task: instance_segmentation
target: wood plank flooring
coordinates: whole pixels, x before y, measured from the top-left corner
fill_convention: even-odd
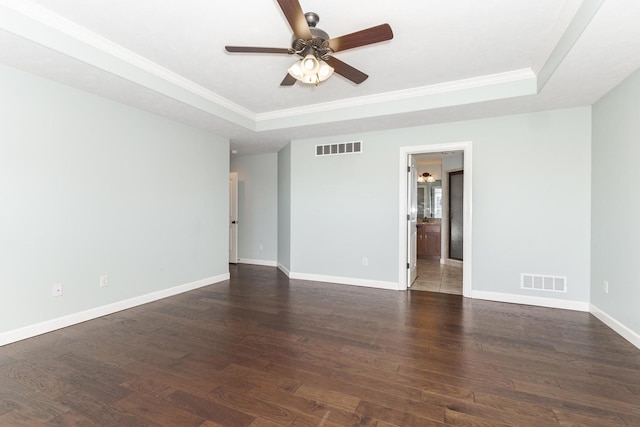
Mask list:
[[[465,299],[456,295],[417,291],[401,292],[292,280],[274,268],[242,265],[231,267],[231,280],[0,348],[0,426],[254,426],[435,426],[439,425],[514,426],[588,425],[593,426],[640,426],[640,351],[587,313],[583,313]]]

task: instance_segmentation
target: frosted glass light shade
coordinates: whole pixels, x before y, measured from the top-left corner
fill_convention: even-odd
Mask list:
[[[296,62],[289,68],[288,73],[299,81],[309,84],[316,84],[329,78],[334,73],[334,68],[330,66],[325,62],[316,58],[313,54],[309,54],[302,59]]]

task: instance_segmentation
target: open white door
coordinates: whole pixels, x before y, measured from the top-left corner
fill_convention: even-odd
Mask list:
[[[229,263],[235,264],[238,262],[237,239],[238,206],[237,202],[238,194],[238,178],[237,173],[234,172],[229,174]]]
[[[410,287],[417,278],[417,172],[413,155],[409,154],[408,159],[407,196],[408,194],[407,219],[407,234],[408,238],[407,243],[407,287]]]

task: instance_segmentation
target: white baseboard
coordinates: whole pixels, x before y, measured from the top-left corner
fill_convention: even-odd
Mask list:
[[[287,277],[290,277],[290,271],[283,265],[279,263],[277,264],[277,268],[281,270]]]
[[[629,328],[611,316],[601,310],[597,307],[592,304],[591,303],[590,308],[590,313],[600,320],[605,324],[640,350],[640,335]]]
[[[537,306],[562,309],[585,312],[589,312],[589,303],[581,301],[569,300],[531,296],[511,294],[483,291],[473,290],[471,294],[471,298],[493,301]]]
[[[229,273],[219,275],[207,278],[170,288],[135,297],[61,317],[6,332],[0,333],[0,346],[32,337],[70,326],[144,304],[179,294],[226,280],[230,278]]]
[[[310,274],[290,272],[289,277],[293,279],[324,282],[349,285],[369,287],[383,289],[398,290],[398,282],[390,282],[362,279],[342,277]]]
[[[277,261],[262,260],[248,259],[239,258],[238,261],[239,264],[249,264],[253,265],[266,266],[277,267]]]

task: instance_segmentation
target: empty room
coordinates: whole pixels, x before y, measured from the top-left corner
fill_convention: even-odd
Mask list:
[[[640,199],[637,191],[640,126],[640,2],[628,0],[517,0],[398,2],[279,0],[243,2],[173,1],[6,0],[0,8],[0,426],[217,426],[640,425],[640,280],[634,265],[640,258]]]

